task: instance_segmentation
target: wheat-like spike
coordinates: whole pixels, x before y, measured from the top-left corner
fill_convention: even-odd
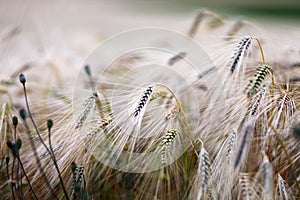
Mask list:
[[[165,120],[168,121],[169,120],[176,115],[179,111],[176,106],[170,106],[172,107],[168,108],[165,116]]]
[[[254,75],[254,78],[251,80],[246,89],[246,94],[250,97],[256,94],[259,90],[268,73],[270,72],[271,68],[268,64],[263,64],[263,65],[258,67]]]
[[[197,31],[199,26],[202,21],[207,15],[207,10],[204,9],[200,10],[200,11],[196,17],[188,34],[192,39],[195,35]]]
[[[245,36],[239,43],[234,52],[229,63],[229,66],[232,73],[236,70],[235,69],[239,68],[242,63],[242,59],[243,59],[245,53],[249,47],[251,43],[251,39],[253,39],[249,36]]]
[[[282,200],[288,200],[289,198],[288,199],[288,194],[287,190],[288,186],[286,182],[284,180],[280,175],[279,173],[278,175],[277,191],[277,199]]]
[[[257,111],[259,106],[262,99],[265,95],[266,91],[266,86],[264,85],[263,84],[261,92],[257,95],[255,95],[253,99],[254,101],[251,107],[251,115],[255,115]]]
[[[299,82],[300,82],[300,76],[295,76],[289,79],[289,83],[293,84]]]
[[[185,58],[183,57],[185,57],[187,53],[185,52],[179,52],[179,53],[169,59],[168,64],[169,65],[171,66],[183,59]]]
[[[254,183],[252,179],[251,181],[251,175],[246,173],[240,173],[239,178],[239,184],[241,195],[242,195],[241,198],[236,198],[239,199],[247,199],[245,200],[252,199],[261,199],[261,189],[260,185],[255,182]]]
[[[292,112],[295,111],[296,107],[294,102],[293,99],[292,95],[289,93],[284,93],[280,95],[277,101],[278,107],[281,108],[288,108],[286,109]]]
[[[76,194],[78,191],[79,193],[82,188],[82,184],[84,177],[84,168],[82,167],[76,167],[76,168],[73,175],[73,180],[71,188],[72,195],[72,199],[76,200]]]
[[[249,182],[248,178],[246,176],[242,175],[241,175],[239,179],[239,184],[241,188],[242,198],[243,199],[249,199],[249,198],[251,199],[252,194],[250,189],[250,185],[251,185]]]
[[[95,136],[100,132],[98,131],[104,130],[108,125],[112,123],[113,119],[109,116],[103,119],[99,119],[101,120],[99,122],[98,120],[95,126],[95,128],[94,128],[89,132],[87,136],[88,136],[88,138]]]
[[[264,193],[266,198],[271,198],[273,187],[273,172],[272,165],[269,160],[266,154],[264,152],[263,155],[262,171],[263,177],[263,183]]]
[[[251,125],[247,125],[244,130],[243,132],[242,139],[240,143],[239,149],[238,149],[234,164],[234,168],[237,168],[241,163],[243,159],[244,154],[246,153],[247,147],[249,140],[252,135],[253,131],[253,126]]]
[[[198,161],[197,176],[199,176],[200,180],[200,186],[197,198],[199,200],[203,197],[206,192],[207,188],[209,184],[209,180],[211,176],[211,167],[210,169],[211,164],[210,160],[209,155],[203,146],[203,143],[198,157]]]
[[[166,98],[167,96],[167,92],[166,92],[162,90],[157,90],[159,91],[153,91],[150,98],[150,101],[152,101],[160,97],[162,98]]]
[[[227,142],[226,155],[226,159],[228,163],[230,162],[230,158],[232,153],[232,149],[233,150],[236,139],[237,130],[236,129],[232,130],[232,131],[229,137]]]
[[[153,92],[153,86],[149,86],[144,92],[138,103],[138,105],[135,109],[133,113],[133,116],[136,117],[137,117],[148,102],[150,100],[152,92]]]
[[[79,117],[76,124],[75,129],[77,129],[81,127],[82,127],[82,126],[87,118],[88,115],[92,109],[94,105],[95,101],[95,95],[93,95],[95,94],[91,95],[85,100],[84,104],[83,108],[84,107],[82,112]]]
[[[177,130],[173,129],[172,130],[168,130],[166,135],[163,138],[161,144],[161,160],[162,166],[166,166],[168,162],[168,158],[170,151],[171,145],[173,144],[178,133]]]

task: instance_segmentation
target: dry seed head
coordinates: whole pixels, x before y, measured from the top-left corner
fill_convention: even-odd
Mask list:
[[[200,177],[200,188],[198,188],[199,191],[197,199],[201,199],[201,198],[206,192],[207,188],[209,185],[209,180],[211,176],[211,170],[210,166],[211,164],[209,156],[203,145],[202,145],[198,158],[198,162],[197,175],[199,179]]]
[[[136,108],[135,109],[133,113],[133,116],[136,117],[139,115],[150,99],[151,95],[153,91],[153,86],[151,86],[147,88],[144,92],[138,103]]]
[[[82,182],[84,178],[84,168],[82,167],[76,167],[76,169],[74,170],[72,186],[71,185],[72,197],[74,200],[76,197],[76,192],[80,191],[82,186],[81,187],[82,183]]]
[[[161,144],[161,158],[162,166],[166,166],[167,164],[168,159],[170,151],[171,146],[174,142],[175,138],[178,133],[177,134],[177,130],[173,129],[172,130],[168,130],[166,135],[163,138]]]
[[[253,39],[249,36],[245,36],[240,42],[234,51],[234,52],[231,58],[229,65],[230,69],[232,73],[238,68],[241,66],[243,58],[245,54],[251,43],[251,39]]]
[[[188,35],[192,38],[194,37],[197,31],[199,26],[202,21],[207,15],[207,10],[205,9],[201,9],[196,17],[196,19],[195,19],[189,32]]]
[[[256,95],[252,98],[252,101],[254,101],[251,106],[251,111],[250,109],[251,115],[255,115],[255,114],[257,111],[261,101],[265,95],[266,91],[266,87],[264,84],[262,87],[262,90]]]
[[[253,78],[248,85],[246,89],[246,94],[250,97],[258,93],[262,86],[263,80],[264,82],[267,75],[270,71],[271,69],[269,65],[267,64],[263,64],[263,65],[258,67],[255,73]]]
[[[231,158],[232,151],[234,147],[236,139],[236,135],[237,131],[235,128],[234,131],[233,129],[229,137],[227,142],[226,155],[226,159],[229,163],[230,160],[230,156]]]
[[[277,191],[277,199],[282,200],[288,200],[289,198],[288,192],[287,190],[288,186],[286,182],[284,180],[280,175],[279,173],[278,176]]]
[[[253,133],[253,126],[251,125],[247,125],[244,129],[243,134],[241,139],[239,148],[238,149],[234,164],[234,168],[237,168],[242,162],[243,158],[245,155],[249,144],[248,144]]]
[[[94,137],[92,136],[96,136],[99,132],[100,131],[105,129],[113,120],[109,115],[108,117],[107,117],[96,122],[95,128],[93,128],[89,134],[89,136]]]
[[[183,57],[185,57],[187,53],[185,52],[179,52],[178,54],[169,59],[168,64],[169,65],[171,66],[183,59],[185,58]]]
[[[291,111],[294,111],[296,108],[295,104],[293,100],[293,98],[290,93],[289,93],[286,92],[281,94],[277,101],[277,104],[279,108],[285,108]]]
[[[15,127],[17,127],[18,123],[18,118],[15,116],[13,116],[12,120],[14,128]]]
[[[179,111],[177,107],[175,106],[171,106],[168,110],[167,108],[165,119],[167,121],[171,119],[172,117],[176,116],[177,113],[179,113]]]
[[[95,103],[95,95],[93,95],[95,94],[91,95],[85,100],[82,112],[79,117],[76,124],[75,129],[82,127],[82,126],[87,118]]]
[[[152,101],[158,98],[158,97],[165,98],[167,97],[167,92],[166,92],[162,90],[157,90],[159,91],[153,91],[152,95],[151,93],[150,101]]]
[[[25,86],[26,80],[26,78],[24,74],[20,74],[19,77],[19,81],[23,84],[21,85]]]

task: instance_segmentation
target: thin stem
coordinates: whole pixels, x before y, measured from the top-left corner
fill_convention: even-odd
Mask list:
[[[252,38],[256,40],[259,47],[262,59],[263,64],[266,64],[264,54],[261,43],[258,38],[254,37]]]
[[[18,193],[20,199],[24,199],[22,189],[22,180],[19,180],[19,162],[17,166],[16,183],[18,186],[18,190],[21,190]],[[16,143],[16,126],[14,126],[14,143]],[[13,178],[14,169],[14,165],[16,157],[15,156],[13,160],[12,172],[12,176]]]
[[[25,98],[26,106],[28,113],[28,115],[31,121],[38,136],[41,142],[49,154],[51,154],[50,150],[49,149],[45,143],[44,142],[42,138],[35,122],[32,116],[29,105],[28,100],[27,93],[25,85],[23,85],[24,94]]]
[[[55,155],[52,147],[51,140],[51,131],[50,128],[48,132],[49,146],[51,152],[50,156],[51,155],[53,162],[58,174],[60,181],[64,194],[66,197],[66,199],[69,199],[68,193],[67,192],[62,178],[61,173],[57,164]]]
[[[24,199],[24,196],[22,186],[22,178],[19,179],[19,175],[21,176],[20,172],[19,174],[20,169],[20,164],[18,161],[17,170],[17,180],[19,180],[19,185],[18,183],[19,186],[17,187],[21,189],[19,189],[20,191],[19,190],[20,194],[18,195],[20,195],[20,199]]]
[[[7,163],[6,167],[6,171],[9,184],[10,184],[12,196],[13,196],[13,200],[15,200],[15,197],[12,183],[10,181],[9,169],[9,165]],[[11,181],[13,181],[12,179]]]
[[[11,173],[12,181],[14,180],[14,168],[16,157],[14,157],[12,165]],[[16,188],[17,187],[12,185],[12,188],[15,188],[16,191]],[[16,185],[18,183],[16,180]],[[13,196],[14,198],[14,195]]]
[[[160,83],[156,83],[157,86],[160,86],[166,88],[171,94],[175,99],[176,102],[179,107],[179,111],[181,112],[188,129],[189,135],[189,137],[188,137],[192,145],[193,145],[193,137],[191,129],[188,121],[184,111],[179,100],[175,94],[167,85]]]
[[[278,132],[277,131],[273,126],[273,124],[272,126],[270,122],[269,125],[274,133],[275,133],[275,135],[279,142],[285,154],[286,154],[289,165],[292,166],[292,162],[287,150],[285,146],[283,141],[282,140],[279,136]],[[300,186],[297,179],[294,174],[295,173],[292,173],[292,177],[294,180],[296,184],[296,186],[298,190],[299,193],[300,191]]]
[[[26,173],[23,165],[19,156],[17,156],[18,161],[20,165],[24,175],[28,183],[30,189],[35,198],[35,199],[39,200],[38,199],[33,189],[29,179]]]
[[[33,125],[40,140],[42,144],[50,155],[51,155],[51,152],[47,146],[44,142],[42,138],[35,122],[32,116],[29,105],[28,100],[26,88],[24,83],[23,85],[23,88],[25,100],[27,109],[28,115]],[[43,171],[42,167],[41,166],[40,160],[38,159],[38,155],[35,149],[36,159],[37,157],[37,162],[39,162],[39,167],[44,177],[45,177],[46,183],[51,191],[51,192],[56,199],[58,199],[57,198],[46,176]],[[50,156],[54,163],[55,163],[55,161],[52,156]],[[68,196],[66,196],[67,200],[69,200]],[[28,130],[29,130],[28,124],[27,126]],[[33,141],[32,142],[35,148]],[[30,136],[30,133],[29,134]]]
[[[50,190],[55,199],[58,199],[55,194],[48,180],[42,167],[42,165],[37,152],[36,147],[33,140],[31,136],[31,133],[28,125],[26,121],[24,121],[24,125],[26,129],[26,132],[30,142],[31,147],[33,151],[34,155],[35,156],[37,165],[41,175],[44,179],[47,186]],[[23,172],[24,174],[24,169]]]

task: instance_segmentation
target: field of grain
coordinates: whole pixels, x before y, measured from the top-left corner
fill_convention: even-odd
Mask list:
[[[0,199],[198,199],[296,199],[300,198],[300,29],[297,15],[290,18],[273,15],[261,17],[257,14],[241,16],[235,11],[214,6],[210,9],[199,6],[191,1],[187,5],[178,2],[170,7],[170,3],[146,3],[109,1],[64,1],[46,2],[34,1],[23,2],[14,0],[0,3]]]

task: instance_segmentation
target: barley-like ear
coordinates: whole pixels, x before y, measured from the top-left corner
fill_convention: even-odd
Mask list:
[[[250,110],[251,115],[255,115],[258,109],[262,99],[263,99],[266,93],[266,87],[267,86],[263,85],[261,91],[250,100],[252,100],[252,104]]]
[[[287,92],[283,92],[279,97],[277,101],[278,108],[281,110],[285,109],[287,111],[291,112],[291,113],[295,112],[296,108],[295,103],[291,94],[286,91]]]
[[[105,130],[105,129],[108,125],[112,123],[113,119],[109,116],[103,119],[97,120],[94,128],[89,132],[88,133],[87,138],[89,139],[93,139],[91,138],[97,137],[97,135],[100,131]],[[106,131],[105,132],[106,134]]]
[[[178,134],[177,130],[173,129],[172,130],[168,130],[166,135],[163,138],[161,144],[161,162],[163,167],[164,167],[168,164],[168,160],[170,152],[171,146],[174,143],[175,139],[175,138]]]
[[[279,173],[278,176],[278,181],[276,189],[277,187],[277,198],[275,199],[282,200],[287,200],[289,199],[288,190],[288,186],[287,184],[284,180],[280,175]]]
[[[84,199],[81,197],[85,196],[85,185],[84,168],[82,167],[76,167],[73,174],[73,179],[71,189],[71,198],[75,200],[77,198],[76,194],[79,194],[80,198],[78,199]]]
[[[207,191],[210,185],[211,171],[211,164],[210,160],[209,155],[205,149],[202,142],[202,144],[199,155],[198,156],[198,161],[197,176],[194,185],[194,186],[198,187],[195,189],[198,191],[196,195],[196,198],[197,200],[206,199],[207,195],[208,195],[208,191]]]
[[[144,92],[142,96],[137,104],[137,106],[134,111],[133,114],[134,117],[136,117],[142,112],[146,105],[149,101],[151,97],[151,95],[153,91],[153,86],[149,86]]]
[[[171,66],[183,59],[185,58],[183,57],[185,57],[187,53],[185,52],[179,52],[179,53],[169,59],[168,64],[169,65]]]
[[[294,84],[298,82],[300,82],[300,76],[295,76],[291,78],[290,77],[289,82],[290,84]]]
[[[166,111],[165,120],[167,121],[171,119],[171,118],[175,116],[179,113],[179,109],[175,106],[170,106],[170,108],[167,108]]]
[[[95,101],[96,99],[94,94],[90,95],[85,101],[83,107],[83,109],[78,119],[76,124],[75,129],[81,128],[88,116],[88,115],[93,108],[95,104]]]
[[[239,176],[239,180],[240,194],[239,194],[241,198],[237,198],[240,199],[261,199],[261,191],[262,189],[260,185],[255,182],[255,180],[253,181],[250,174],[246,173],[241,173]]]
[[[266,199],[272,199],[272,197],[273,191],[272,193],[273,187],[273,172],[272,165],[269,160],[266,154],[263,151],[263,160],[262,167],[263,183],[264,195]]]
[[[243,133],[241,136],[241,139],[239,143],[240,144],[237,150],[238,150],[236,155],[234,164],[234,168],[236,168],[236,169],[241,165],[244,158],[245,157],[248,150],[248,148],[250,144],[251,140],[250,140],[252,136],[254,127],[252,125],[248,125],[244,128]]]
[[[248,85],[245,91],[249,98],[250,97],[258,93],[258,92],[261,88],[262,84],[264,81],[268,73],[270,72],[271,68],[268,64],[263,64],[262,66],[258,67],[255,73],[253,78]]]
[[[229,164],[231,156],[236,140],[236,136],[237,130],[235,129],[233,130],[232,131],[229,137],[227,142],[226,155],[226,159]]]
[[[159,91],[153,91],[152,95],[151,93],[150,101],[152,101],[160,97],[161,98],[166,98],[167,96],[167,92],[166,92],[162,90],[157,90]]]
[[[234,51],[229,64],[229,67],[232,73],[238,68],[241,66],[243,58],[245,54],[251,43],[251,39],[253,39],[249,36],[245,36],[240,42]]]
[[[190,30],[189,31],[188,35],[192,38],[194,37],[197,32],[198,28],[202,21],[205,17],[207,14],[207,10],[205,9],[201,9],[195,19]]]

